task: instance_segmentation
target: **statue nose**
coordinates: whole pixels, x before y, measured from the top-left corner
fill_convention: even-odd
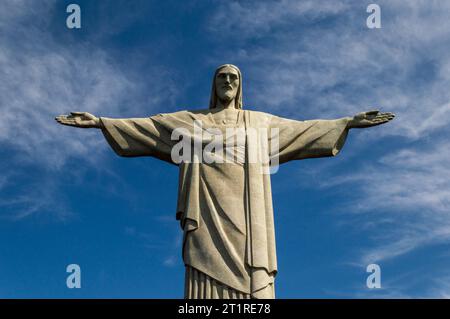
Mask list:
[[[231,83],[231,76],[230,75],[226,75],[225,81],[227,84]]]

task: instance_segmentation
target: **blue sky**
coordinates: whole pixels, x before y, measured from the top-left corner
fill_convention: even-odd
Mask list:
[[[244,107],[295,119],[336,118],[375,108],[396,113],[396,120],[382,127],[352,131],[342,152],[337,157],[293,162],[284,165],[272,179],[279,270],[275,290],[278,298],[385,298],[450,297],[450,209],[449,128],[450,116],[450,4],[446,1],[377,1],[382,11],[382,29],[373,30],[366,28],[366,1],[122,1],[48,1],[2,0],[0,9],[0,298],[34,298],[182,298],[184,270],[181,258],[181,230],[175,218],[178,175],[177,168],[150,158],[120,158],[109,149],[100,132],[58,126],[53,116],[71,111],[87,111],[102,117],[142,117],[162,112],[203,108],[208,104],[212,74],[218,65],[229,62],[240,66],[244,81]],[[65,28],[67,4],[78,3],[82,11],[82,28],[76,31]],[[82,289],[67,289],[65,266],[74,263],[82,266]],[[366,289],[366,266],[372,262],[381,265],[382,289]]]

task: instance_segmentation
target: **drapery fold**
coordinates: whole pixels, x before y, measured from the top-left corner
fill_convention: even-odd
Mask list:
[[[277,270],[274,222],[270,176],[267,172],[268,164],[277,162],[281,164],[293,160],[336,155],[344,145],[348,130],[345,119],[300,121],[286,119],[261,112],[236,110],[240,115],[236,127],[245,128],[245,142],[243,151],[239,148],[231,150],[245,155],[245,163],[207,163],[183,162],[179,164],[179,179],[178,200],[176,216],[184,232],[183,247],[183,260],[188,269],[195,269],[186,285],[193,282],[192,277],[210,278],[231,290],[247,294],[253,298],[274,298],[274,280]],[[152,156],[175,165],[171,157],[171,150],[178,141],[171,139],[172,132],[179,127],[185,129],[190,135],[194,134],[194,121],[202,121],[204,130],[218,126],[213,117],[216,110],[202,110],[160,114],[146,118],[114,119],[100,117],[103,134],[113,150],[120,156]],[[197,287],[189,295],[202,296]],[[204,298],[220,295],[204,292]],[[249,134],[256,132],[256,140]],[[261,133],[268,129],[267,136]],[[250,158],[258,160],[250,162]],[[266,155],[261,157],[261,152]],[[278,145],[278,149],[272,145]]]

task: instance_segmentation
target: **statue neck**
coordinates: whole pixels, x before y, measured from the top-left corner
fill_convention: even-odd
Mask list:
[[[218,99],[217,101],[216,108],[221,109],[234,109],[235,107],[235,99],[233,99],[229,101],[225,101]]]

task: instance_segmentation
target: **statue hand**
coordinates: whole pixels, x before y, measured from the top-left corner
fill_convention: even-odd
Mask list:
[[[348,128],[362,128],[374,126],[386,123],[392,120],[395,116],[392,112],[381,113],[377,110],[373,110],[371,111],[358,113],[354,117],[349,119]]]
[[[55,120],[59,123],[65,125],[83,128],[100,128],[100,119],[95,116],[87,112],[71,112],[71,114],[69,115],[62,115],[55,117]]]

